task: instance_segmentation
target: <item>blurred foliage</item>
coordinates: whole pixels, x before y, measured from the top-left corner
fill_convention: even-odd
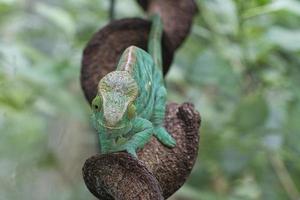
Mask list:
[[[201,114],[202,122],[199,158],[187,183],[172,199],[205,200],[283,200],[288,199],[299,200],[300,178],[300,148],[297,141],[300,137],[300,92],[298,88],[300,81],[300,0],[198,0],[200,12],[196,19],[190,36],[177,54],[171,70],[167,77],[169,100],[177,102],[192,101]],[[83,96],[79,83],[80,63],[82,50],[92,34],[108,22],[109,1],[66,0],[0,0],[0,179],[0,200],[29,199],[94,199],[83,184],[80,170],[85,159],[97,151],[97,140],[89,121],[90,110]],[[142,12],[132,0],[117,1],[116,18],[142,16]]]

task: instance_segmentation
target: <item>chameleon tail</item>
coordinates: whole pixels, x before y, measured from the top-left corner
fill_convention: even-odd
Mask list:
[[[163,25],[160,16],[157,14],[151,16],[152,24],[152,25],[149,37],[148,47],[148,51],[149,53],[153,58],[155,65],[157,65],[161,70],[162,68],[162,57],[161,42],[163,30]]]

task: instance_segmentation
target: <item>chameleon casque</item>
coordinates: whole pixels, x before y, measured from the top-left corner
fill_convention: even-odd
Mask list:
[[[161,41],[163,29],[162,22],[158,14],[151,17],[152,25],[148,42],[148,52],[145,51],[135,46],[130,46],[122,54],[118,64],[116,70],[111,72],[106,75],[99,81],[97,94],[92,103],[93,112],[92,117],[93,124],[99,134],[101,153],[107,153],[121,151],[125,150],[136,158],[136,151],[144,146],[151,139],[152,135],[156,136],[161,143],[168,147],[173,147],[177,144],[172,136],[162,127],[165,114],[166,98],[166,92],[162,72]]]

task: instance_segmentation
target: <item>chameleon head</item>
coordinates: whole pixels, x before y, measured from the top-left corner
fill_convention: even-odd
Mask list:
[[[131,121],[135,116],[136,112],[135,107],[133,103],[136,98],[138,94],[138,87],[136,81],[132,77],[127,71],[113,71],[102,78],[99,83],[98,88],[98,94],[94,99],[92,103],[92,107],[94,111],[95,118],[97,125],[99,125],[103,128],[108,132],[117,132],[120,134],[126,134],[122,132],[128,132],[131,128]]]

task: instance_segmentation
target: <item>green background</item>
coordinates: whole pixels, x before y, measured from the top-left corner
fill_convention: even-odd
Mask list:
[[[202,121],[199,157],[188,182],[170,199],[178,200],[300,200],[300,147],[299,143],[300,128],[300,0],[197,0],[200,12],[195,19],[190,36],[178,51],[170,73],[166,77],[169,101],[181,103],[187,101],[193,102],[202,115]],[[80,62],[83,48],[93,33],[108,23],[109,0],[0,0],[0,200],[71,200],[94,199],[85,187],[81,175],[81,168],[86,158],[97,152],[97,137],[89,121],[91,111],[84,98],[79,83]],[[135,4],[134,0],[118,0],[116,8],[116,18],[143,16],[142,10]]]

